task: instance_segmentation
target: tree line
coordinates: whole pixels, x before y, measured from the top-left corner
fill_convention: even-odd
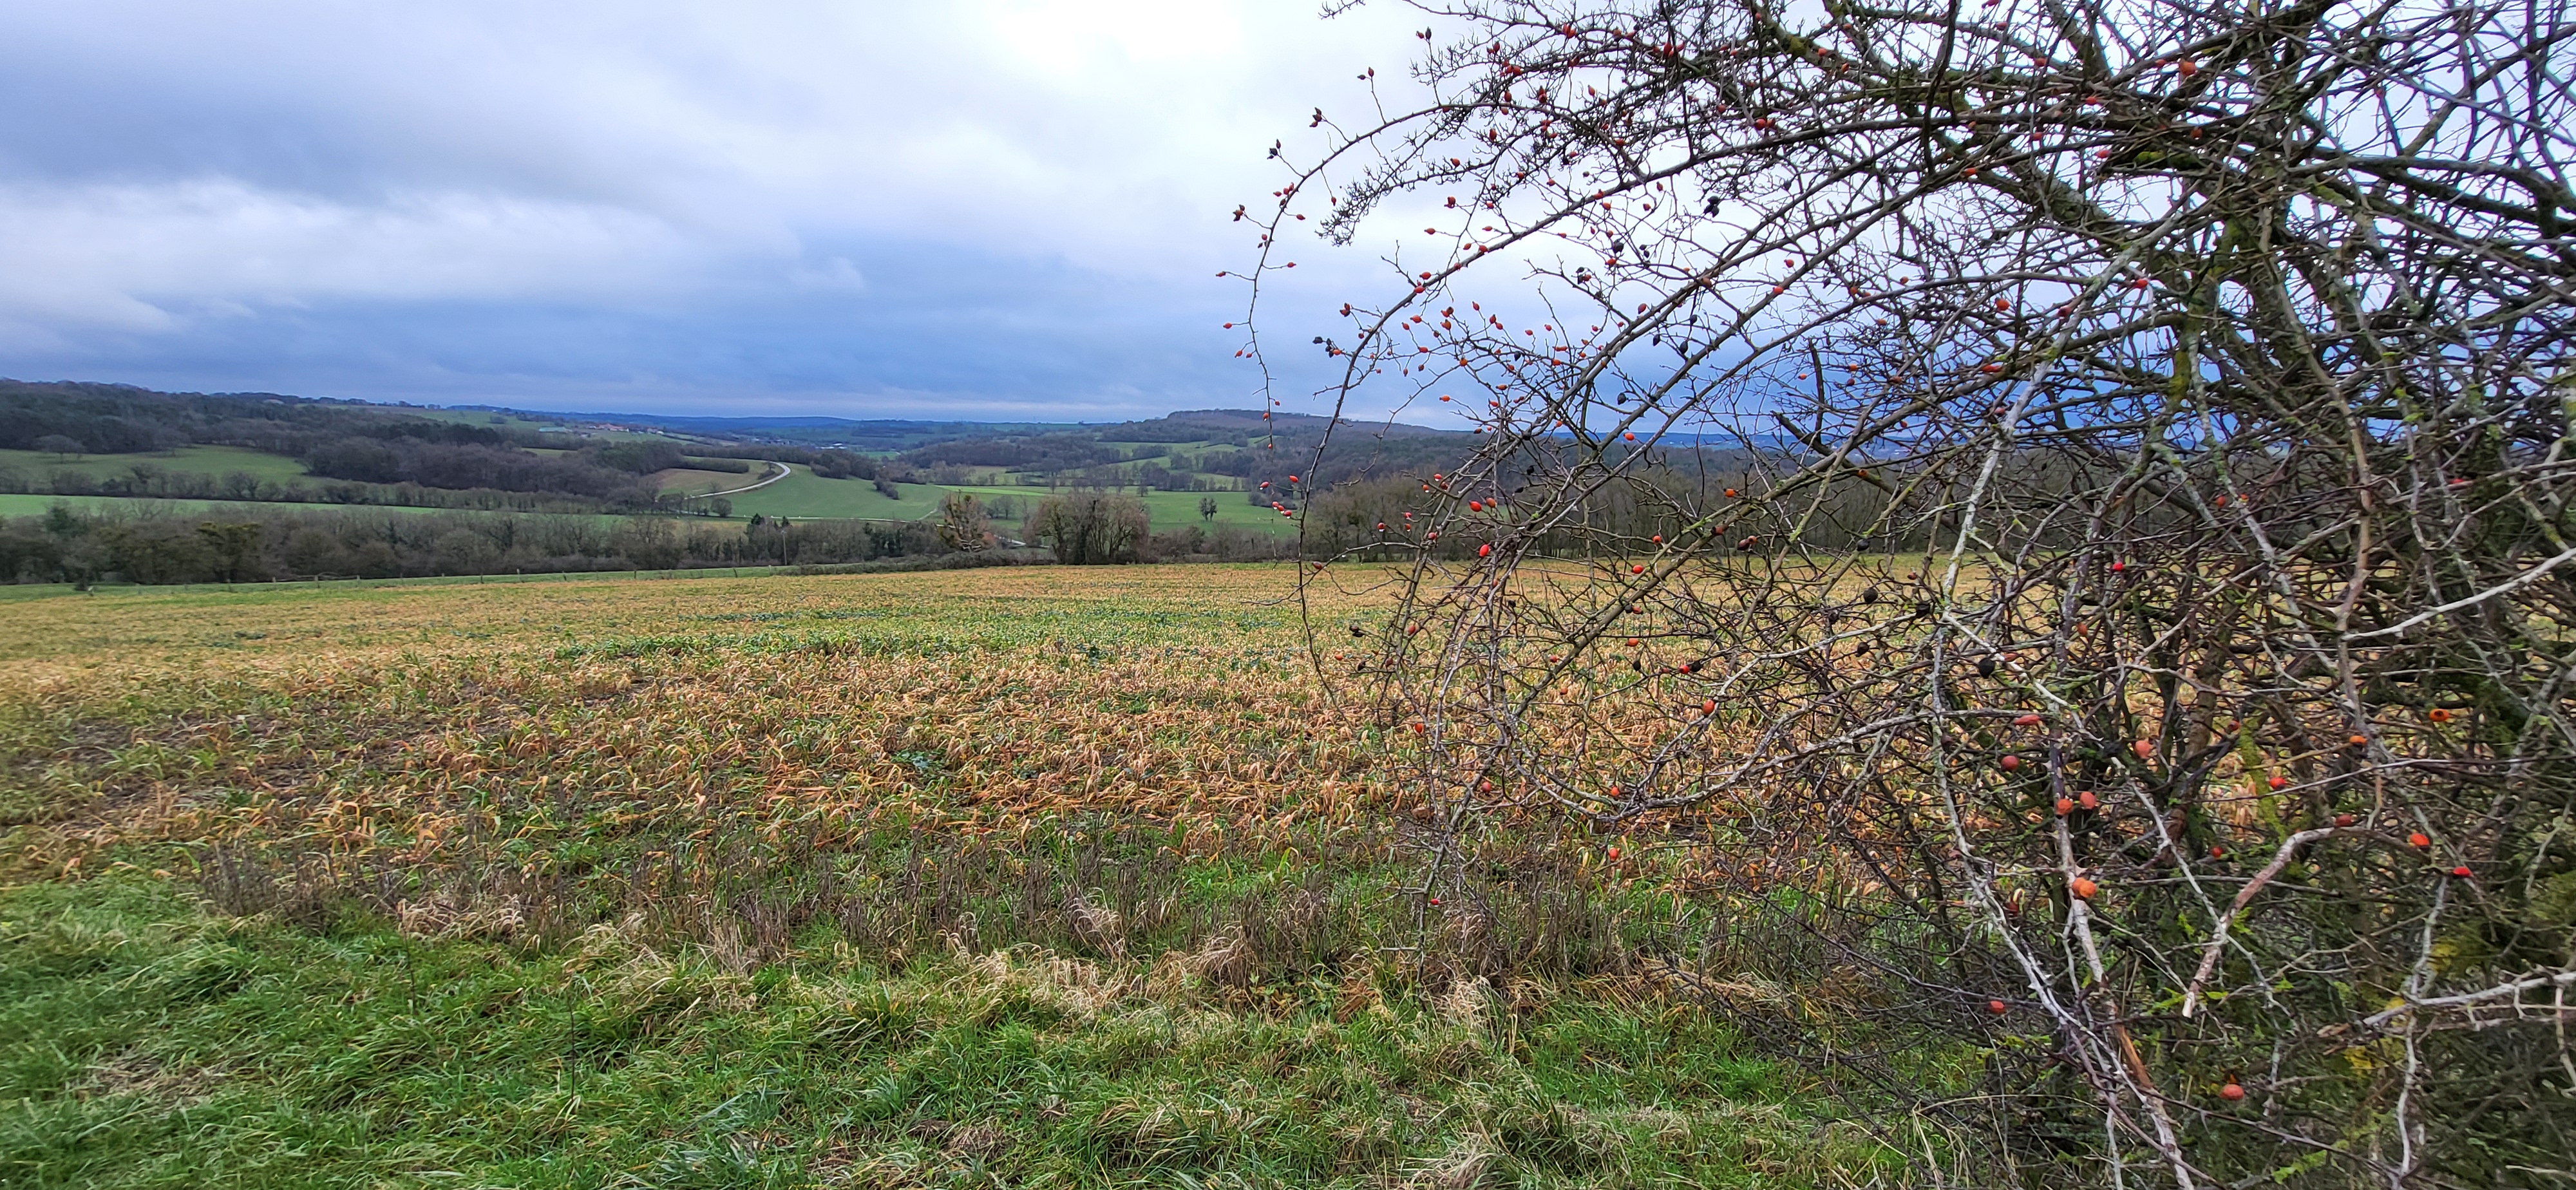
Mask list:
[[[401,512],[373,509],[226,511],[221,516],[95,512],[59,503],[38,516],[0,519],[0,581],[24,583],[189,583],[518,574],[768,566],[819,566],[993,551],[1022,543],[995,531],[975,496],[959,496],[937,517],[916,521],[802,520],[756,516],[741,524],[682,518],[470,512]],[[1155,533],[1141,500],[1118,493],[1082,492],[1040,501],[1016,529],[1029,544],[1044,544],[1067,564],[1113,564],[1154,561],[1243,561],[1287,557],[1294,542],[1234,527],[1181,526]]]

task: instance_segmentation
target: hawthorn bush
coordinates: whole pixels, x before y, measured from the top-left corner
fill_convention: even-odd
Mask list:
[[[1674,892],[1801,943],[1673,960],[1718,996],[1748,973],[1801,987],[1841,1015],[1784,1022],[1946,1178],[1972,1183],[2563,1185],[2576,1153],[2576,1069],[2566,996],[2576,984],[2576,517],[2569,512],[2576,198],[2564,6],[2068,0],[1774,6],[1751,0],[1424,3],[1418,107],[1377,96],[1364,123],[1315,112],[1320,146],[1261,211],[1261,278],[1293,217],[1343,242],[1393,220],[1388,299],[1347,306],[1330,412],[1363,393],[1464,401],[1484,448],[1415,492],[1414,516],[1345,556],[1408,556],[1401,607],[1368,642],[1318,639],[1317,665],[1420,734],[1423,788],[1438,799],[1425,892],[1494,816],[1548,810],[1694,853],[1704,877]]]

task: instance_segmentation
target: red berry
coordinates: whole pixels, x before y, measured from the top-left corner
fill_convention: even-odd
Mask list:
[[[2220,1090],[2221,1097],[2232,1102],[2241,1100],[2245,1097],[2246,1093],[2243,1087],[2234,1081],[2229,1081]]]
[[[2015,718],[2014,726],[2024,727],[2035,726],[2042,722],[2042,717],[2036,714],[2026,714]]]
[[[2017,771],[2022,765],[2022,760],[2019,756],[2008,754],[1999,759],[1999,765],[2004,771],[2009,772]]]
[[[2085,790],[2078,793],[2078,801],[2085,810],[2095,810],[2099,808],[2099,803],[2094,791]]]
[[[2410,846],[2420,849],[2428,849],[2431,843],[2431,839],[2420,831],[2409,833],[2408,840]]]
[[[2472,875],[2472,869],[2465,865],[2453,867],[2451,873],[2454,877],[2467,878]]]
[[[2349,827],[2353,825],[2355,820],[2352,814],[2336,814],[2333,820],[2333,825],[2338,828]]]
[[[1989,1012],[1995,1015],[2004,1015],[2009,1011],[2006,1003],[1998,998],[1988,1001]]]

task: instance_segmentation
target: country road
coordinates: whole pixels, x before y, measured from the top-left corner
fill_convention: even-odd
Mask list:
[[[755,490],[782,480],[792,473],[792,464],[769,460],[770,464],[778,468],[777,472],[749,485],[732,489],[702,493],[699,498],[726,496]]]

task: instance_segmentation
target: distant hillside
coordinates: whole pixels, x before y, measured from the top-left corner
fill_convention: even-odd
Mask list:
[[[115,498],[183,499],[562,512],[653,512],[678,508],[661,475],[679,469],[748,476],[752,457],[804,463],[816,476],[874,478],[874,464],[853,452],[788,449],[743,450],[721,441],[686,441],[655,433],[628,433],[544,424],[520,417],[265,394],[163,393],[122,384],[0,382],[0,493]]]
[[[611,412],[533,413],[493,406],[462,406],[459,411],[489,412],[562,423],[654,428],[693,437],[737,442],[787,444],[875,453],[892,453],[939,441],[1001,433],[1080,429],[1071,423],[937,421],[898,419],[852,419],[822,416],[716,417]]]
[[[1130,441],[1150,441],[1155,439],[1138,435],[1162,429],[1183,430],[1206,429],[1228,434],[1309,433],[1319,431],[1333,419],[1321,416],[1276,411],[1266,422],[1259,410],[1211,409],[1173,412],[1161,418],[1099,427],[1106,438]],[[1461,436],[1459,431],[1447,431],[1408,424],[1342,418],[1341,426],[1391,436]]]
[[[1348,480],[1451,469],[1474,447],[1471,435],[1414,425],[1346,419],[1333,434],[1334,448],[1320,467],[1313,457],[1330,418],[1253,409],[1201,409],[1109,424],[530,412],[495,406],[438,408],[250,393],[169,393],[116,384],[0,381],[0,497],[72,497],[91,500],[180,499],[559,512],[689,512],[715,516],[911,520],[934,514],[945,492],[971,492],[996,509],[1020,509],[1032,490],[1117,487],[1147,494],[1164,521],[1286,531],[1268,505],[1286,494],[1288,475],[1301,474],[1300,493]],[[1211,514],[1200,497],[1231,495]]]
[[[1143,443],[1239,440],[1249,436],[1319,430],[1329,418],[1281,412],[1265,423],[1260,410],[1216,409],[1177,411],[1159,418],[1113,423],[983,422],[894,419],[855,419],[821,416],[715,417],[612,412],[535,414],[491,406],[468,406],[461,409],[558,420],[567,423],[656,428],[694,436],[749,442],[773,442],[828,446],[874,453],[898,453],[944,442],[1065,435],[1092,441]],[[1456,433],[1421,426],[1343,419],[1346,426],[1391,436],[1436,436]]]

